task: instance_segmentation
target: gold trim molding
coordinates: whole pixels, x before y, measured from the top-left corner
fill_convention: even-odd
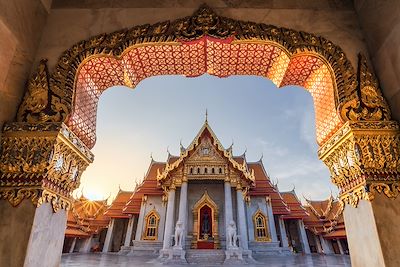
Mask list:
[[[86,168],[93,160],[94,156],[86,146],[62,123],[45,122],[36,124],[24,123],[11,123],[5,125],[1,142],[0,167],[0,197],[5,200],[9,201],[11,205],[18,206],[25,199],[30,199],[34,205],[39,206],[44,203],[49,203],[53,206],[53,211],[56,212],[61,209],[69,209],[70,203],[71,192],[79,186],[81,175]]]
[[[75,90],[76,76],[81,65],[91,58],[100,56],[119,58],[126,50],[139,45],[157,45],[161,43],[179,43],[197,40],[205,36],[209,36],[221,40],[231,38],[235,42],[243,41],[252,42],[271,42],[283,48],[285,52],[292,56],[304,53],[311,53],[324,59],[331,68],[334,75],[336,85],[335,100],[336,105],[357,99],[357,82],[356,73],[350,62],[341,48],[323,37],[308,33],[261,23],[242,21],[220,16],[206,5],[202,5],[193,15],[172,21],[164,21],[151,25],[147,24],[117,31],[107,34],[101,34],[79,42],[63,53],[60,57],[54,71],[50,74],[47,69],[45,60],[40,62],[37,72],[31,79],[27,87],[27,91],[18,113],[18,121],[33,122],[55,121],[60,122],[64,121],[71,112],[73,105],[73,99]]]
[[[326,164],[330,171],[331,175],[331,180],[340,190],[340,198],[343,204],[349,204],[356,207],[361,199],[372,201],[377,193],[384,194],[390,198],[396,198],[399,193],[400,171],[400,134],[398,122],[393,121],[348,121],[345,125],[320,148],[318,153],[321,160]]]

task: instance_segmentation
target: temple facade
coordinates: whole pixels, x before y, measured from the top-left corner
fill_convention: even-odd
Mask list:
[[[261,160],[254,162],[248,162],[245,155],[235,156],[232,152],[232,147],[224,148],[214,133],[206,120],[198,134],[187,148],[181,146],[180,156],[169,155],[165,162],[151,161],[149,168],[142,182],[136,185],[133,191],[120,190],[112,204],[104,209],[101,218],[103,227],[107,223],[107,232],[98,229],[91,238],[90,233],[79,236],[70,234],[82,234],[72,231],[73,224],[68,223],[64,252],[78,251],[83,252],[93,251],[112,252],[134,255],[146,253],[156,254],[167,259],[186,259],[186,252],[203,249],[225,251],[224,259],[234,259],[251,258],[253,254],[327,253],[348,254],[347,242],[337,243],[338,238],[346,240],[342,212],[337,201],[330,200],[321,202],[307,200],[307,205],[303,206],[294,190],[287,192],[279,192],[277,186],[272,183]],[[99,216],[100,209],[98,205],[84,205],[85,199],[81,197],[75,204],[71,214],[89,214],[93,213]],[[77,239],[81,244],[92,244],[92,249],[86,248],[67,245]],[[82,212],[83,207],[91,207],[92,211]],[[92,224],[100,225],[94,218]],[[340,243],[341,249],[334,249]],[[93,207],[98,207],[96,214]],[[318,211],[325,207],[321,214]]]

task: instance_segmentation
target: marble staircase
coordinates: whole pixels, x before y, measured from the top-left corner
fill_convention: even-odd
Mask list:
[[[190,249],[186,251],[186,259],[189,264],[194,264],[203,266],[212,265],[221,265],[224,263],[225,257],[225,250],[217,249]]]
[[[252,241],[254,242],[249,242],[249,250],[251,250],[253,255],[264,255],[268,256],[279,255],[291,255],[292,253],[290,249],[288,248],[284,248],[279,246],[279,242],[256,242]]]
[[[129,249],[125,247],[124,246],[124,251],[121,252],[121,254],[126,254],[129,256],[138,255],[158,255],[159,252],[162,247],[162,242],[154,241],[132,241],[133,245],[134,246],[129,247],[131,252],[127,253],[125,251]]]

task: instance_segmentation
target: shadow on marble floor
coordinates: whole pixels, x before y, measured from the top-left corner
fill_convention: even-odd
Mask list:
[[[137,266],[141,267],[150,266],[183,266],[181,265],[163,265],[156,260],[156,256],[127,256],[109,253],[105,254],[98,253],[94,254],[83,254],[76,253],[72,254],[67,254],[62,256],[61,267],[111,267],[115,266],[122,267],[132,267]],[[256,266],[281,267],[297,266],[302,267],[351,267],[349,256],[331,255],[327,256],[317,255],[294,255],[292,256],[258,256],[254,257],[258,263],[245,265],[249,267]],[[189,266],[222,266],[220,265],[203,265],[189,264]],[[228,265],[232,267],[234,265]]]

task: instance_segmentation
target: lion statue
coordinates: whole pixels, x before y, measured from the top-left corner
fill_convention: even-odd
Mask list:
[[[181,248],[183,243],[184,231],[183,223],[181,221],[177,221],[175,229],[175,243],[174,247],[178,247]]]
[[[236,248],[237,246],[236,242],[237,242],[238,237],[237,234],[237,230],[235,222],[232,220],[231,220],[228,225],[227,228],[227,247],[230,248]]]

